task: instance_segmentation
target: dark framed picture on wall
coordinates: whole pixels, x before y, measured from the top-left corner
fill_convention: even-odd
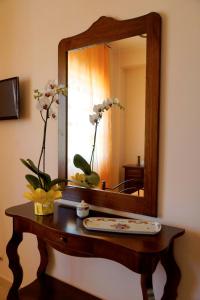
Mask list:
[[[11,77],[13,78],[3,79],[5,80],[0,80],[0,120],[13,119],[18,119],[19,117],[19,104],[20,100],[19,85],[19,77]]]

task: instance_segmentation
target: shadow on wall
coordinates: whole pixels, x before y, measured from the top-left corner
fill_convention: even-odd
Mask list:
[[[175,256],[177,263],[180,267],[182,276],[178,291],[178,299],[185,300],[196,300],[200,299],[200,286],[198,286],[196,275],[200,269],[200,233],[192,231],[186,231],[185,235],[175,241]]]
[[[22,119],[26,119],[30,118],[31,107],[30,98],[32,102],[32,95],[30,79],[23,79],[19,77],[20,83],[20,118]]]

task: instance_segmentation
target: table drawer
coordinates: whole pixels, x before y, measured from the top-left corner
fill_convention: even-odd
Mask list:
[[[125,172],[125,177],[126,179],[137,178],[143,178],[144,174],[144,170],[142,169],[126,169]]]
[[[84,238],[79,236],[75,236],[68,234],[51,231],[48,231],[43,238],[46,242],[50,244],[55,248],[60,251],[67,253],[69,252],[74,254],[75,255],[80,253],[90,255],[92,255],[93,251],[92,243],[87,241],[88,240]]]

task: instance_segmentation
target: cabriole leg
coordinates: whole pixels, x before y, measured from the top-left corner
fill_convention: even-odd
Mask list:
[[[152,278],[152,274],[141,274],[141,284],[143,296],[143,300],[155,300],[154,292],[153,289]]]
[[[161,263],[163,266],[165,270],[167,276],[167,280],[164,289],[164,293],[163,295],[162,300],[175,300],[177,297],[177,290],[181,277],[181,273],[179,268],[174,258],[173,251],[173,242],[172,242],[169,247],[168,249],[161,258]]]
[[[40,278],[45,274],[46,269],[48,262],[48,253],[46,243],[42,240],[43,239],[37,238],[38,242],[38,247],[40,255],[40,263],[37,273],[37,277]]]
[[[13,274],[13,283],[9,291],[8,295],[7,300],[17,300],[19,299],[18,290],[22,282],[23,276],[23,272],[22,268],[20,264],[19,256],[17,252],[18,247],[21,242],[23,238],[23,236],[21,232],[19,232],[13,231],[13,233],[12,237],[8,243],[7,246],[6,250],[9,261],[9,267],[11,270]]]

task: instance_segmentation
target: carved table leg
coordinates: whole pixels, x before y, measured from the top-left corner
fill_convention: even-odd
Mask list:
[[[175,261],[173,254],[173,242],[172,242],[169,247],[168,249],[161,258],[161,263],[163,266],[165,270],[167,276],[167,280],[164,289],[164,293],[163,295],[162,300],[175,300],[177,297],[177,289],[181,278],[181,274],[180,270]]]
[[[38,238],[37,237],[38,243],[38,247],[40,254],[40,264],[37,272],[37,276],[38,278],[43,276],[45,273],[48,262],[48,253],[46,244],[42,239]]]
[[[152,274],[141,274],[141,284],[143,296],[143,300],[155,300],[153,289],[152,278]]]
[[[9,267],[11,270],[13,274],[13,283],[9,291],[8,295],[7,300],[15,300],[19,299],[18,292],[18,290],[22,282],[23,276],[23,272],[22,268],[20,264],[19,256],[17,252],[18,247],[21,242],[23,238],[23,236],[21,232],[19,232],[13,231],[13,233],[12,237],[8,243],[7,246],[6,250],[9,261]]]

